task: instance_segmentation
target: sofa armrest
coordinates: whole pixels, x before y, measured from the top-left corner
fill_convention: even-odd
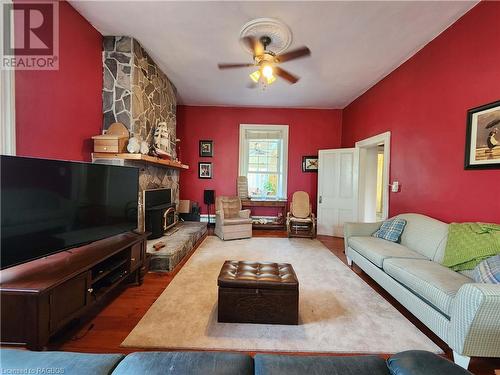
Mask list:
[[[251,210],[249,209],[243,209],[245,210],[240,210],[239,213],[239,217],[244,218],[248,218],[246,219],[250,218]]]
[[[224,219],[224,211],[222,210],[217,210],[216,213],[216,217],[221,218],[219,219],[223,221]]]
[[[356,223],[348,222],[344,224],[344,239],[345,249],[347,252],[348,242],[348,238],[355,236],[369,236],[379,229],[383,222],[367,223]]]
[[[448,344],[453,350],[462,355],[469,356],[475,356],[500,357],[500,284],[470,283],[462,286],[455,297],[450,319],[450,327]]]
[[[472,373],[455,364],[447,359],[431,352],[420,350],[408,350],[392,355],[387,361],[387,366],[389,369],[391,374],[406,375],[440,375],[444,374],[449,375],[472,375]]]

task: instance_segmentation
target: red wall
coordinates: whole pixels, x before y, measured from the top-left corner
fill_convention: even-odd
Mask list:
[[[59,9],[59,71],[16,71],[16,121],[17,155],[74,160],[89,160],[92,149],[91,135],[100,134],[102,126],[102,37],[68,2],[60,2]]]
[[[464,153],[467,110],[500,99],[500,2],[482,2],[425,47],[408,61],[348,106],[343,113],[342,147],[351,147],[357,141],[390,130],[391,134],[391,178],[399,180],[402,185],[401,192],[390,194],[390,215],[407,212],[423,213],[447,221],[487,221],[500,223],[500,170],[464,170]]]
[[[314,205],[316,200],[317,178],[317,173],[304,173],[301,168],[302,156],[309,155],[317,155],[318,149],[340,148],[341,132],[341,110],[287,109],[177,106],[177,135],[181,140],[181,156],[182,162],[190,166],[190,170],[181,172],[180,185],[180,198],[198,201],[202,206],[204,213],[206,208],[203,204],[203,189],[214,189],[217,195],[236,195],[236,181],[238,173],[239,147],[239,124],[276,124],[289,125],[288,186],[287,190],[290,198],[293,192],[299,190],[307,191],[310,195]],[[213,179],[208,180],[198,179],[197,170],[199,161],[213,161]],[[214,158],[200,158],[198,148],[201,139],[214,140]]]

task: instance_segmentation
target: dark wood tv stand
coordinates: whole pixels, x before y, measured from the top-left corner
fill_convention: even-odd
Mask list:
[[[127,232],[101,240],[76,248],[71,249],[0,271],[1,321],[1,343],[24,345],[33,350],[42,350],[53,335],[61,331],[67,324],[81,316],[125,282],[142,283],[141,269],[145,258],[146,240],[148,233]]]

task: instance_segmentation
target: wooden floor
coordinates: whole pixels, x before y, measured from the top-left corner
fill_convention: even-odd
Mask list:
[[[62,336],[55,338],[49,348],[51,350],[56,350],[103,353],[114,352],[128,353],[136,350],[119,347],[121,343],[135,326],[153,303],[164,290],[187,260],[187,258],[170,274],[148,273],[142,286],[131,286],[119,292],[119,295],[93,317],[84,322],[80,322],[77,328],[70,329]],[[451,353],[447,345],[421,323],[359,268],[354,266],[353,271],[395,307],[432,340],[444,350],[447,357],[451,359]],[[494,375],[496,369],[500,369],[500,359],[472,358],[469,370],[476,374]],[[335,255],[346,264],[343,239],[325,236],[318,236],[319,240]],[[253,231],[254,236],[265,237],[286,237],[286,231]],[[310,353],[297,353],[297,355],[313,355]],[[382,357],[386,358],[387,354],[381,353]]]

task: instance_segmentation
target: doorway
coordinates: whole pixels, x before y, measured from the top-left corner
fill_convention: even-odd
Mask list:
[[[389,210],[389,175],[390,153],[390,132],[386,132],[355,143],[358,150],[359,148],[359,192],[358,217],[360,222],[372,222],[384,220],[388,218]]]

